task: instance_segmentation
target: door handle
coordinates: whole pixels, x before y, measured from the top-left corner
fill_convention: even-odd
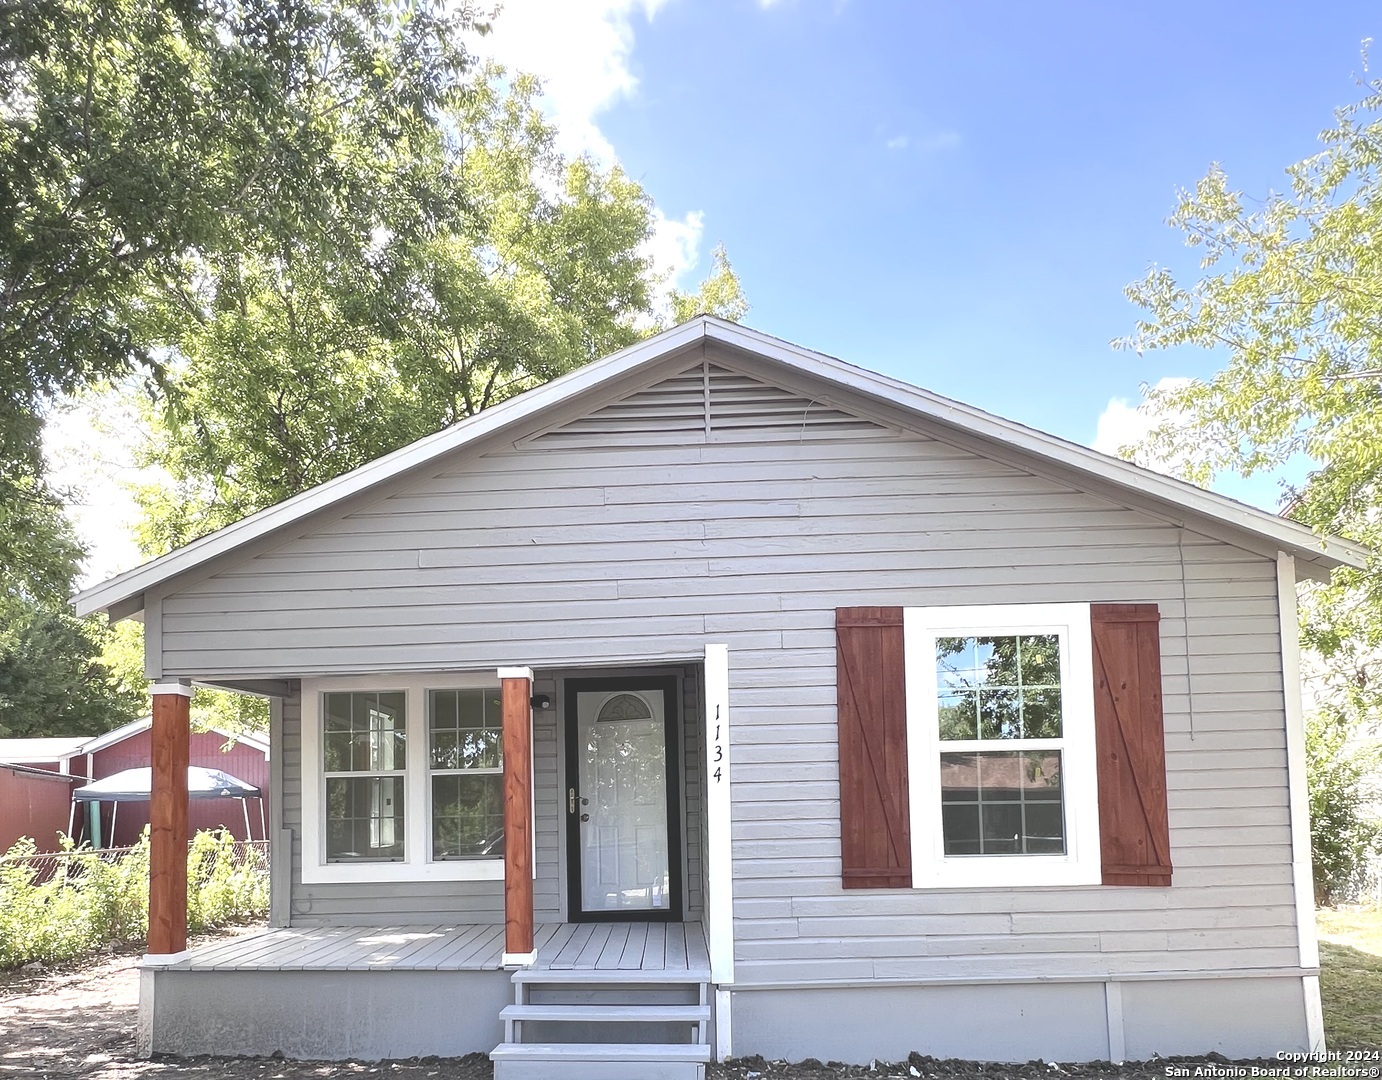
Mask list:
[[[568,789],[568,814],[574,814],[576,810],[576,791],[574,787]]]

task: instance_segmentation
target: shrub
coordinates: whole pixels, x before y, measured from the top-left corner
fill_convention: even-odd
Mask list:
[[[1324,905],[1352,898],[1358,893],[1370,864],[1382,849],[1382,824],[1377,815],[1377,771],[1382,750],[1375,742],[1360,739],[1341,712],[1327,708],[1311,717],[1306,726],[1307,771],[1310,794],[1312,857],[1316,901]]]
[[[77,958],[109,945],[145,941],[148,922],[149,837],[147,828],[136,846],[122,851],[102,851],[75,847],[66,839],[62,853],[38,856],[33,840],[21,839],[0,860],[0,968],[13,967],[36,960],[51,962]],[[269,889],[267,858],[262,848],[237,845],[227,832],[198,833],[188,850],[188,925],[193,932],[264,917],[267,913]]]

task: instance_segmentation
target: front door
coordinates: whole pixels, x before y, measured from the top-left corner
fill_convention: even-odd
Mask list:
[[[567,788],[566,794],[570,920],[680,920],[681,910],[676,685],[674,678],[569,679],[566,684]]]

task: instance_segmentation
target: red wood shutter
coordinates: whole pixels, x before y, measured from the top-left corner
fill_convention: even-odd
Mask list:
[[[912,884],[910,841],[902,607],[861,607],[836,609],[837,685],[843,888],[910,888]]]
[[[1094,677],[1094,699],[1103,885],[1170,886],[1172,873],[1168,817],[1162,704],[1158,606],[1154,604],[1127,605],[1099,604],[1091,606]]]

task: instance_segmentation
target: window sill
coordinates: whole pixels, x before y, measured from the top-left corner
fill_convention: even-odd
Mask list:
[[[927,863],[913,867],[913,887],[919,889],[1023,888],[1031,887],[1100,885],[1102,880],[1100,863],[1098,859],[1080,861],[1064,856],[1028,856],[968,857]]]
[[[504,858],[479,860],[460,860],[414,864],[403,862],[335,863],[320,865],[302,865],[302,880],[304,884],[397,883],[428,881],[503,881],[505,874]]]

